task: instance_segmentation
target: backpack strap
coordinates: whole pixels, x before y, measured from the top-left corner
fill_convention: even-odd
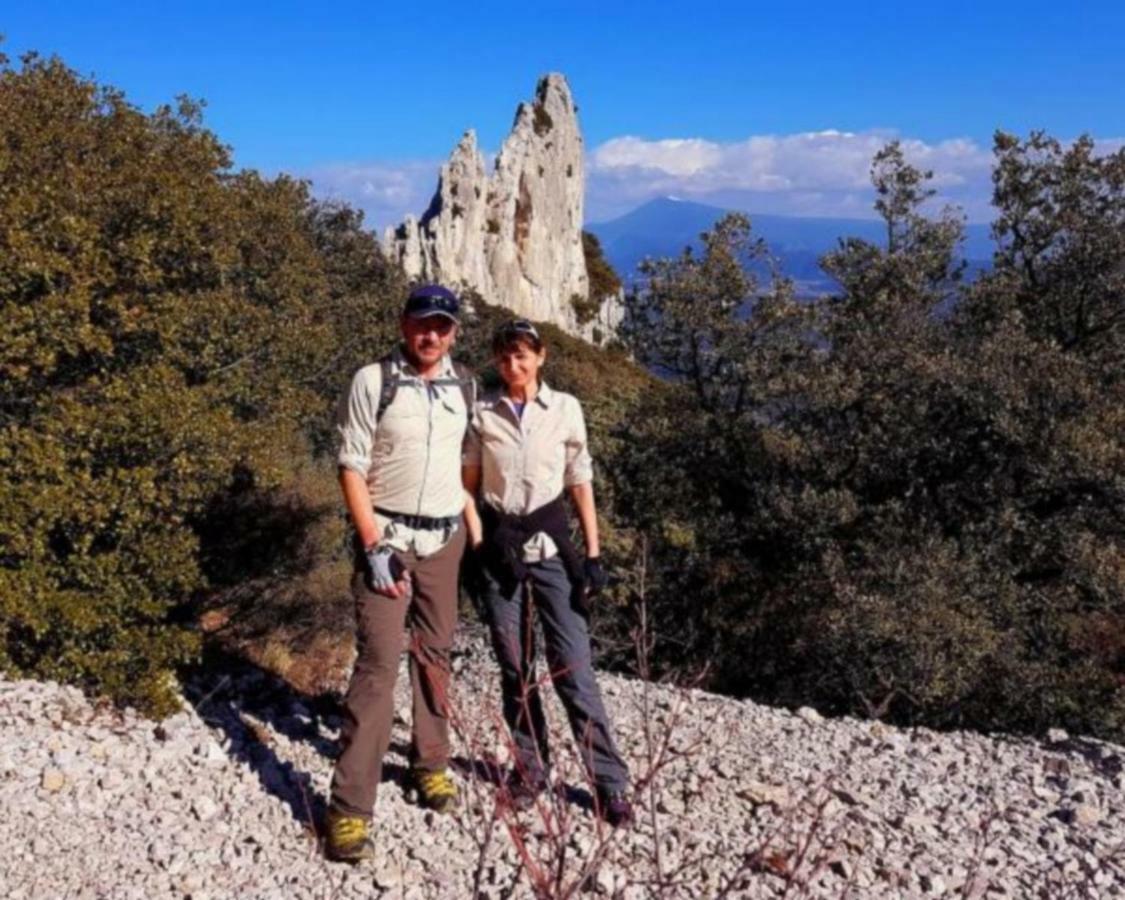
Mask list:
[[[454,371],[458,378],[468,417],[471,422],[473,408],[478,396],[478,383],[474,373],[469,367],[459,362],[453,361]]]
[[[376,412],[376,426],[382,418],[386,410],[393,401],[400,382],[394,374],[391,356],[387,355],[379,361],[381,374],[381,388],[379,400]]]
[[[473,407],[478,395],[478,385],[473,371],[462,363],[453,361],[454,377],[437,379],[430,383],[436,386],[457,385],[461,390],[466,410],[467,419],[471,421]],[[386,410],[392,403],[402,380],[394,374],[391,355],[380,359],[381,379],[381,389],[376,414],[376,426],[382,418]]]

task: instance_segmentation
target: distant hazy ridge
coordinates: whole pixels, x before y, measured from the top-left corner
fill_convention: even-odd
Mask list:
[[[697,245],[700,233],[711,228],[717,219],[732,210],[661,196],[618,218],[605,222],[587,224],[586,228],[600,239],[605,255],[626,282],[635,279],[637,265],[646,257],[659,258],[677,254],[688,244]],[[885,241],[885,224],[877,219],[807,218],[749,213],[754,233],[765,239],[781,263],[782,271],[797,282],[800,294],[817,294],[833,291],[834,283],[819,269],[818,258],[835,247],[840,238],[856,237],[882,245]],[[971,272],[988,266],[992,257],[993,245],[987,224],[968,224],[962,251]]]

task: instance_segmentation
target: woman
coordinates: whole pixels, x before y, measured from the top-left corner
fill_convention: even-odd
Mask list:
[[[627,795],[628,770],[616,748],[594,674],[585,612],[587,599],[605,586],[606,577],[599,561],[597,518],[592,485],[592,466],[581,407],[574,396],[550,389],[539,377],[547,352],[533,324],[519,318],[503,325],[494,335],[492,349],[504,387],[483,396],[475,405],[464,461],[463,478],[467,492],[478,499],[479,511],[466,509],[467,527],[481,573],[480,593],[501,671],[504,716],[515,744],[516,766],[509,784],[514,806],[527,809],[546,786],[550,760],[546,728],[536,674],[532,609],[542,623],[549,669],[595,789],[596,812],[612,825],[629,825],[634,817]],[[569,494],[579,516],[585,547],[584,557],[571,542],[563,494]]]

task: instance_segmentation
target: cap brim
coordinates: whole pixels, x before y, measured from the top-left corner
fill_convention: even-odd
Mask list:
[[[458,317],[451,313],[439,310],[424,310],[420,311],[408,312],[404,314],[409,318],[416,319],[426,318],[436,316],[441,316],[447,318],[455,323],[459,322]]]

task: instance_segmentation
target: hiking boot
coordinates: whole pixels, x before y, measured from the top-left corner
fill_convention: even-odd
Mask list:
[[[454,808],[458,799],[458,789],[448,770],[443,769],[433,771],[417,769],[412,770],[412,780],[419,804],[438,813],[446,813]]]
[[[629,827],[634,824],[635,818],[633,807],[624,791],[604,790],[600,788],[596,791],[595,806],[595,813],[604,821],[612,827]]]
[[[504,787],[512,809],[519,811],[526,811],[534,806],[538,797],[549,787],[546,778],[531,779],[516,771],[506,781]]]
[[[374,843],[370,833],[370,823],[362,817],[349,815],[330,809],[327,815],[325,853],[330,860],[354,863],[374,858]]]

